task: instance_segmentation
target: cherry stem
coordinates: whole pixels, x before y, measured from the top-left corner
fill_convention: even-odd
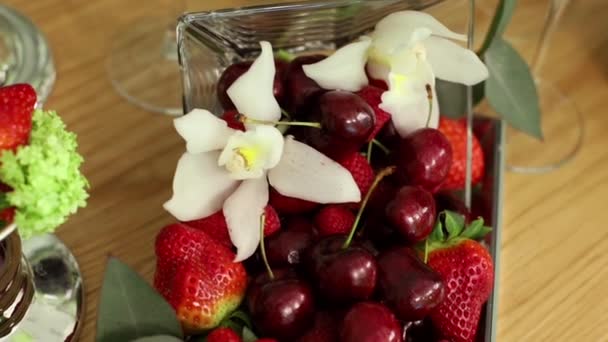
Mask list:
[[[366,156],[368,163],[371,163],[371,157],[372,153],[373,141],[370,141],[368,144]]]
[[[272,270],[268,262],[265,250],[264,236],[265,218],[265,213],[263,213],[260,217],[260,249],[264,265],[265,265],[269,277],[272,281],[275,278]]]
[[[376,139],[373,139],[371,142],[378,147],[386,154],[390,154],[390,149],[386,147],[386,146]]]
[[[428,262],[428,252],[429,242],[428,237],[425,241],[424,258],[424,263],[427,264]]]
[[[394,173],[396,169],[394,165],[381,170],[377,175],[374,180],[370,188],[364,198],[361,204],[354,222],[348,237],[341,248],[345,249],[349,247],[354,237],[357,227],[362,216],[364,210],[373,192],[377,186],[383,178]]]
[[[244,124],[262,124],[269,125],[292,126],[301,126],[317,128],[321,128],[321,124],[316,122],[305,122],[277,121],[273,121],[259,120],[246,117],[245,115],[239,114],[237,120]]]
[[[431,119],[433,107],[433,95],[431,87],[429,84],[426,84],[425,88],[427,93],[427,98],[429,102],[429,109],[427,117],[427,119],[425,127],[429,127]]]

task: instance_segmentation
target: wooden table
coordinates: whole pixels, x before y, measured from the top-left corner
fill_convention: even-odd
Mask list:
[[[566,93],[573,97],[584,115],[587,125],[584,147],[574,162],[553,173],[537,176],[508,174],[506,179],[502,252],[503,263],[500,276],[499,341],[517,342],[530,341],[608,341],[608,238],[606,202],[608,198],[608,95],[608,3],[604,0],[586,0],[572,2],[556,37],[549,69],[551,77]],[[148,9],[141,8],[142,1],[105,0],[101,1],[63,0],[31,1],[27,0],[3,0],[33,19],[47,36],[54,51],[58,74],[55,88],[46,107],[59,110],[70,128],[79,134],[80,148],[86,159],[84,170],[91,183],[91,196],[88,207],[80,212],[59,230],[59,235],[75,253],[84,274],[87,300],[86,316],[82,341],[93,341],[99,291],[107,255],[119,257],[149,279],[154,271],[153,241],[158,230],[173,219],[160,207],[170,194],[170,185],[176,161],[183,149],[183,144],[175,133],[169,118],[140,110],[127,103],[113,91],[104,68],[113,34],[137,17],[153,12],[153,2],[146,2]],[[207,7],[226,7],[247,1],[205,1]],[[540,20],[542,13],[532,12],[534,20]],[[524,26],[530,23],[516,19],[516,25]]]

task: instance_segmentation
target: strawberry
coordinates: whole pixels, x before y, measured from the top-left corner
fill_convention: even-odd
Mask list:
[[[356,93],[362,98],[371,106],[375,113],[376,117],[376,123],[374,128],[372,132],[368,138],[368,142],[374,139],[387,122],[389,122],[391,118],[390,114],[386,112],[379,107],[382,101],[381,97],[385,90],[371,85],[365,87]]]
[[[15,209],[14,207],[11,207],[3,209],[0,212],[0,224],[7,224],[13,222],[14,217],[15,213]]]
[[[176,311],[177,316],[186,332],[192,334],[203,332],[215,327],[226,317],[239,306],[244,296],[247,284],[247,274],[242,264],[233,262],[235,255],[232,251],[216,241],[203,231],[191,228],[183,224],[177,223],[165,227],[161,230],[156,239],[155,250],[157,258],[157,264],[154,280],[154,286]]]
[[[17,84],[0,88],[0,150],[14,149],[19,146],[27,144],[32,125],[32,116],[37,97],[34,89],[29,84]]]
[[[343,205],[327,205],[320,210],[315,217],[315,223],[319,235],[324,236],[336,234],[348,234],[352,228],[355,220],[355,215]]]
[[[466,124],[462,121],[441,117],[438,128],[449,141],[453,152],[453,161],[447,176],[440,189],[449,190],[456,190],[463,189],[465,185],[466,155]],[[480,182],[484,176],[485,166],[484,157],[480,142],[473,134],[472,165],[472,183],[476,184]]]
[[[200,219],[191,221],[183,222],[182,223],[188,226],[196,229],[205,231],[208,235],[223,245],[229,248],[233,247],[229,234],[225,217],[222,210],[221,210],[207,217]],[[268,204],[265,209],[266,219],[264,230],[264,236],[267,237],[277,232],[280,228],[280,221],[277,212]]]
[[[210,334],[208,334],[206,338],[206,342],[242,342],[242,339],[233,329],[226,327],[215,328]]]
[[[278,212],[282,214],[297,214],[309,212],[315,209],[319,204],[312,202],[283,195],[273,188],[271,188],[269,202],[272,207]]]
[[[338,162],[340,164],[350,172],[361,193],[361,196],[364,197],[369,190],[375,178],[375,174],[371,166],[365,157],[359,153],[353,153],[339,159]]]
[[[225,112],[224,112],[221,118],[225,121],[227,122],[228,126],[229,127],[236,130],[245,131],[245,129],[244,125],[238,118],[239,114],[238,111],[234,110],[230,110]]]
[[[278,340],[271,338],[261,338],[259,339],[258,339],[254,342],[278,342]]]
[[[441,214],[444,222],[439,222],[436,226],[428,241],[428,265],[439,274],[444,284],[446,292],[444,301],[432,310],[430,317],[441,336],[454,342],[473,342],[475,338],[483,305],[488,299],[493,287],[494,271],[492,258],[487,249],[475,240],[482,237],[489,232],[490,228],[484,226],[482,218],[478,219],[465,227],[464,217],[453,212],[445,211]]]

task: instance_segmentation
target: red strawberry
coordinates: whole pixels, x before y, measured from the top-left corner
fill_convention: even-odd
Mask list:
[[[161,230],[156,239],[155,250],[157,258],[157,264],[154,280],[154,286],[175,310],[178,318],[187,333],[199,333],[214,328],[226,317],[239,306],[244,296],[247,284],[247,274],[242,264],[233,262],[235,255],[232,251],[216,241],[203,231],[194,229],[180,223],[167,226]]]
[[[312,202],[295,198],[282,195],[278,191],[271,187],[269,203],[278,212],[282,214],[296,214],[309,212],[315,209],[319,204]]]
[[[0,211],[0,222],[6,224],[12,223],[14,218],[15,212],[15,208],[13,207],[8,207],[10,208],[6,208]]]
[[[233,330],[229,328],[225,327],[220,327],[222,328],[217,328],[212,331],[206,338],[206,342],[243,342],[242,338]]]
[[[225,121],[227,122],[228,126],[229,127],[236,130],[245,131],[245,129],[244,125],[238,118],[239,114],[238,111],[234,110],[230,110],[225,112],[224,112],[221,118]]]
[[[229,234],[225,217],[222,210],[221,210],[208,217],[192,221],[182,222],[183,224],[196,229],[205,231],[207,234],[218,242],[229,248],[233,247]],[[280,228],[280,222],[277,212],[268,204],[265,209],[266,219],[264,230],[264,235],[267,237],[277,232]]]
[[[198,230],[202,230],[218,242],[225,246],[229,248],[233,247],[229,234],[226,221],[222,209],[210,216],[196,220],[186,222],[182,222],[188,226],[194,228]]]
[[[343,205],[327,205],[320,210],[315,217],[315,223],[319,235],[324,236],[336,234],[348,234],[352,228],[355,220],[355,215]]]
[[[475,340],[477,330],[483,305],[488,299],[493,287],[494,271],[492,257],[484,246],[474,240],[480,238],[488,232],[489,228],[483,226],[483,219],[478,219],[466,227],[463,216],[450,212],[444,212],[445,229],[440,223],[431,235],[429,242],[429,254],[428,265],[440,275],[446,290],[445,299],[431,312],[430,317],[434,325],[442,337],[454,342],[471,342]],[[447,230],[448,235],[444,236]]]
[[[278,342],[278,340],[271,338],[259,338],[261,339],[257,339],[256,342]]]
[[[441,116],[438,129],[441,131],[451,144],[453,153],[453,161],[448,174],[441,188],[447,190],[454,190],[463,189],[465,185],[466,155],[466,125],[461,121],[449,119]],[[472,183],[477,184],[482,180],[485,169],[485,165],[483,152],[481,146],[477,137],[473,135],[472,174]]]
[[[366,195],[370,188],[375,178],[375,174],[371,166],[365,157],[359,153],[352,153],[338,160],[338,164],[339,163],[350,172],[352,176],[360,190],[362,199]]]
[[[0,150],[14,149],[19,146],[27,144],[32,125],[32,116],[37,97],[34,89],[29,84],[17,84],[0,88]]]
[[[376,124],[373,131],[368,138],[368,142],[374,139],[387,122],[389,122],[391,118],[390,114],[379,108],[380,103],[382,102],[381,97],[385,90],[371,85],[363,88],[357,94],[367,102],[373,109],[376,115]]]

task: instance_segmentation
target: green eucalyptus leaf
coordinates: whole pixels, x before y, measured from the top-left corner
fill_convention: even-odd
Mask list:
[[[517,0],[500,0],[497,6],[494,17],[490,25],[490,26],[478,55],[483,56],[490,47],[494,42],[496,40],[501,38],[506,28],[510,22],[513,15],[514,10],[517,4]]]
[[[141,277],[118,259],[109,258],[102,287],[98,314],[96,342],[131,341],[140,338],[151,336],[166,335],[183,338],[181,327],[171,306]]]
[[[254,334],[252,330],[247,327],[243,327],[242,334],[242,336],[243,342],[254,342],[258,340],[257,336]]]
[[[156,335],[154,336],[144,337],[133,340],[131,341],[134,342],[181,342],[184,340],[168,335]]]
[[[537,138],[542,139],[539,101],[535,83],[527,64],[514,48],[507,42],[498,38],[490,47],[485,55],[485,59],[490,75],[485,84],[486,96],[490,104],[501,116],[511,126]]]

